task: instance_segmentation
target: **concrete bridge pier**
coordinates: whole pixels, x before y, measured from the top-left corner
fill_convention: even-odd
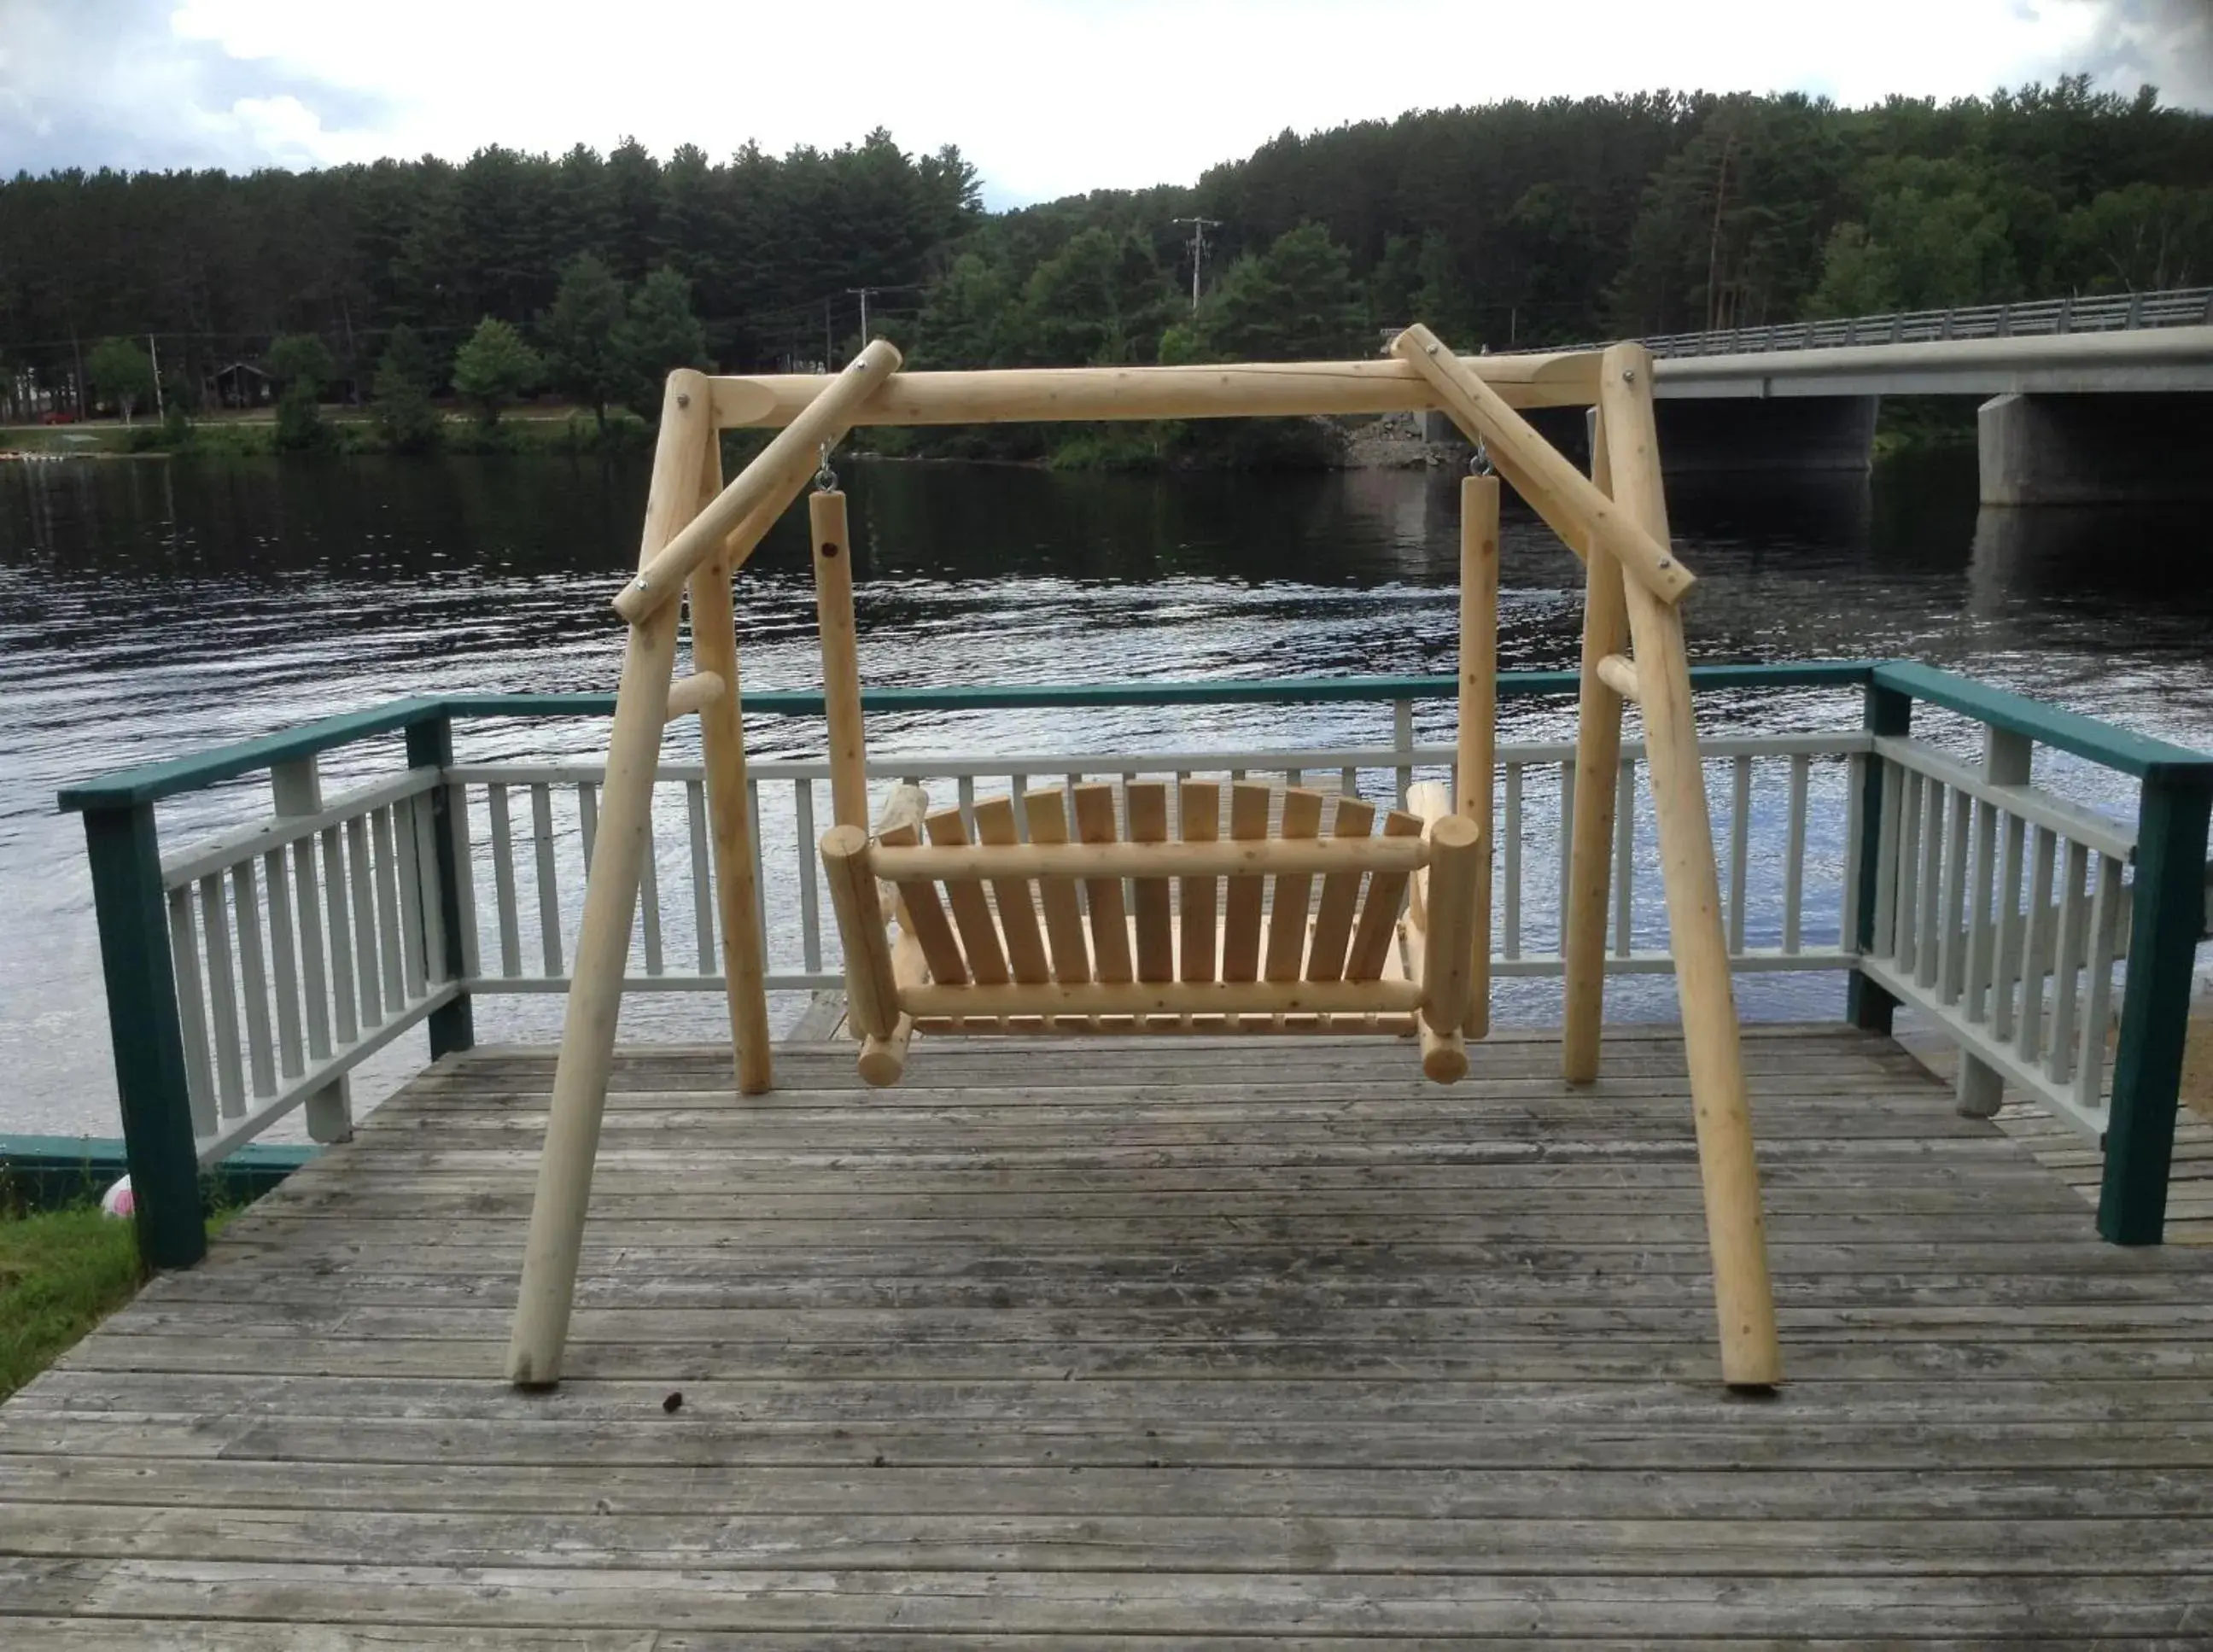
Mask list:
[[[1713,397],[1665,398],[1655,407],[1663,471],[1669,477],[1790,475],[1813,473],[1864,475],[1870,470],[1878,398],[1871,395],[1743,399]],[[1542,407],[1524,414],[1533,426],[1579,466],[1588,468],[1586,409]],[[1424,436],[1430,441],[1457,440],[1459,433],[1446,415],[1432,412],[1424,418]]]
[[[1984,403],[1978,412],[1978,441],[1982,504],[2011,506],[2213,502],[2213,396],[2186,393],[2008,393]]]

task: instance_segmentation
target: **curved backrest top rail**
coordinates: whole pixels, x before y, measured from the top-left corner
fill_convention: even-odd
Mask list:
[[[1911,661],[1819,661],[1692,667],[1692,685],[1702,691],[1862,686],[1873,682],[2136,777],[2213,776],[2213,756]],[[95,777],[62,789],[58,807],[74,812],[126,808],[204,788],[372,737],[444,719],[611,716],[616,698],[612,693],[423,696],[392,701],[236,744]],[[1453,676],[1407,675],[869,689],[862,698],[870,712],[950,711],[1119,705],[1382,703],[1449,698],[1458,691]],[[1501,699],[1574,694],[1580,680],[1574,671],[1501,672],[1497,690]],[[760,691],[747,694],[746,710],[758,715],[816,716],[824,711],[820,691]]]

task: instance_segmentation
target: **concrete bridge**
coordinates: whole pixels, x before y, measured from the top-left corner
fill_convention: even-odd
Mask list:
[[[2213,287],[1884,315],[1651,338],[1666,465],[1672,474],[1866,470],[1870,466],[1876,411],[1882,395],[1978,396],[1982,502],[1991,504],[2084,503],[2213,499]],[[1538,417],[1556,442],[1581,446],[1580,417],[1557,412]]]

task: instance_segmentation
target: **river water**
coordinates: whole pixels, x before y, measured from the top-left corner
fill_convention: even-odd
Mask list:
[[[104,1004],[80,826],[53,808],[59,785],[412,693],[612,688],[622,640],[606,600],[635,556],[643,466],[533,460],[0,463],[0,1132],[115,1132]],[[1450,671],[1454,644],[1455,481],[1437,471],[1143,479],[858,461],[844,466],[852,505],[864,677],[872,683],[1031,682]],[[1954,668],[2183,743],[2213,749],[2213,533],[2187,515],[2119,511],[1978,511],[1972,454],[1891,460],[1868,481],[1672,491],[1679,551],[1702,580],[1686,612],[1693,658],[1709,662],[1899,655]],[[1387,710],[1188,707],[871,720],[877,750],[1114,750],[1383,742]],[[1503,538],[1501,666],[1512,670],[1573,664],[1581,595],[1578,568],[1536,521],[1509,502]],[[747,687],[817,684],[802,513],[794,512],[740,582]],[[1707,729],[1856,725],[1852,698],[1815,694],[1705,703]],[[604,745],[605,722],[582,720],[472,730],[461,755],[483,759],[583,754]],[[164,842],[178,844],[254,807],[259,796],[236,788],[164,806]],[[479,1036],[545,1036],[551,1002],[479,1006]],[[2048,777],[2084,800],[2125,811],[2127,789],[2090,768],[2059,763]],[[758,755],[815,751],[820,726],[763,718],[749,732]],[[1560,736],[1565,709],[1554,701],[1508,706],[1503,739]],[[1745,986],[1747,1013],[1826,1013],[1753,978]],[[420,1060],[412,1038],[365,1090]],[[625,1029],[710,1031],[671,1015]],[[344,784],[357,758],[326,759],[326,783]]]

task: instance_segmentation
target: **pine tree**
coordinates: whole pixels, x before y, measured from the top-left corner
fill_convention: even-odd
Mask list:
[[[607,429],[607,407],[633,397],[637,375],[627,338],[627,308],[622,287],[600,258],[588,253],[575,258],[564,272],[552,306],[540,319],[539,331],[546,345],[546,366],[552,387],[593,410],[602,436]]]
[[[1308,223],[1283,233],[1261,255],[1243,257],[1232,265],[1199,313],[1198,327],[1208,352],[1218,360],[1338,359],[1370,354],[1366,307],[1352,277],[1350,254],[1317,224]]]
[[[631,299],[621,337],[641,413],[649,418],[657,415],[661,387],[668,373],[681,367],[708,370],[704,332],[691,307],[689,282],[665,265],[649,274]]]
[[[431,369],[428,353],[417,332],[405,325],[393,328],[375,378],[372,418],[393,452],[418,454],[437,445],[443,422],[430,396]]]
[[[455,393],[478,407],[480,422],[487,428],[497,425],[503,406],[534,388],[543,378],[543,361],[509,324],[486,315],[457,353],[453,373]]]
[[[336,373],[336,364],[322,338],[312,332],[282,335],[272,342],[267,359],[270,372],[279,386],[274,442],[281,451],[308,451],[326,445],[329,434],[320,418],[320,403],[322,388]]]

